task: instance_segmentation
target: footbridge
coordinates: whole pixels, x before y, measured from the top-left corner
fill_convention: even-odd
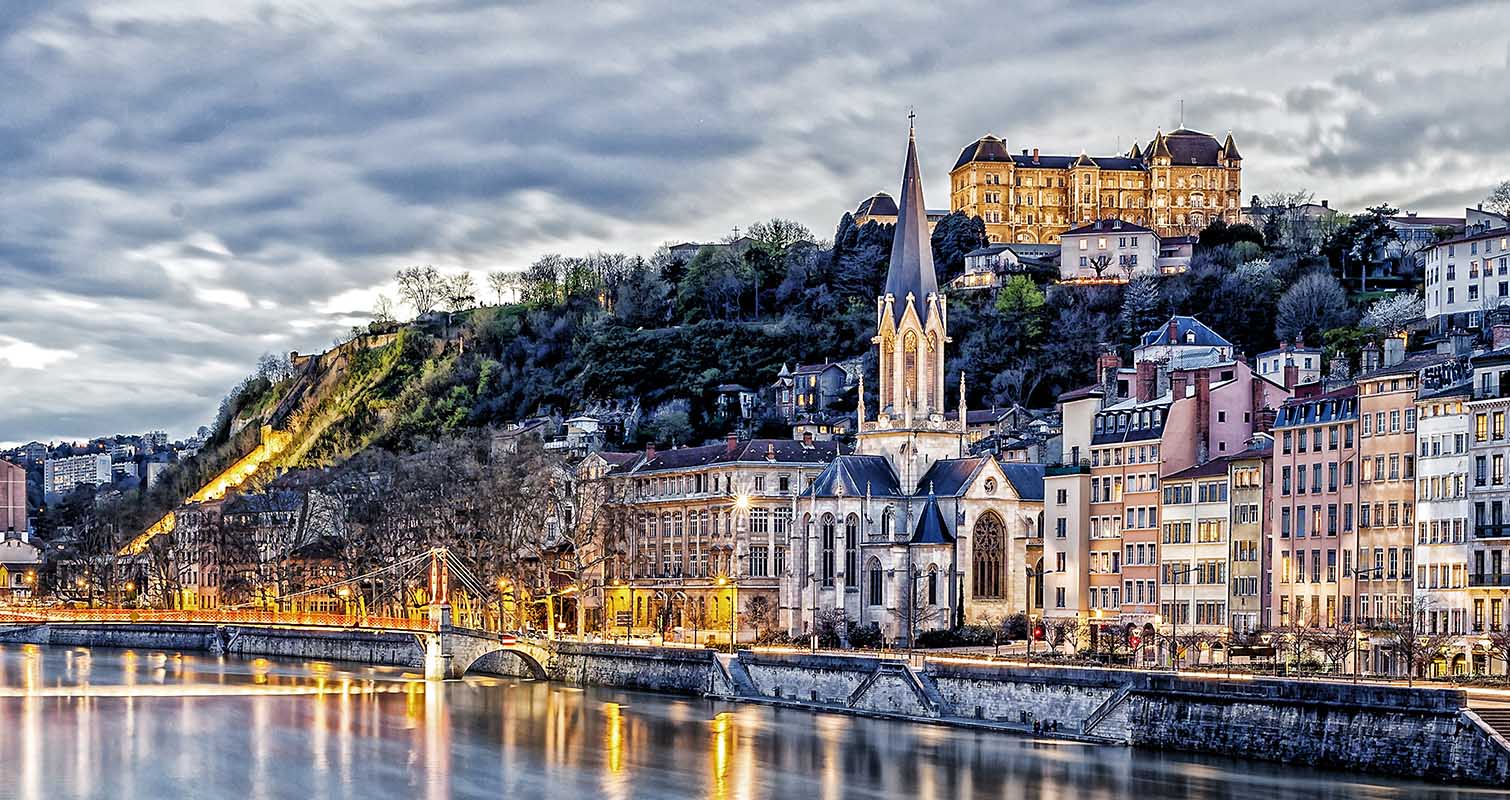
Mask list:
[[[428,680],[458,679],[481,664],[497,669],[500,653],[510,654],[522,668],[511,671],[546,680],[553,655],[552,642],[524,632],[488,629],[487,623],[502,623],[502,617],[477,613],[477,596],[482,588],[442,550],[434,550],[391,567],[403,578],[425,570],[430,574],[425,603],[398,607],[399,613],[370,613],[367,609],[385,606],[355,601],[344,603],[351,613],[323,613],[277,608],[230,608],[179,610],[116,608],[14,607],[0,610],[0,641],[63,645],[198,650],[229,655],[266,656],[347,661],[421,669]],[[329,596],[351,597],[359,586],[371,587],[371,574],[313,590]],[[453,596],[450,583],[454,575],[463,591]],[[465,609],[451,605],[455,598]]]

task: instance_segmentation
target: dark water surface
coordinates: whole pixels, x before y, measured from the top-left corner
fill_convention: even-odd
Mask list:
[[[430,685],[401,670],[330,664],[226,660],[200,655],[5,645],[0,657],[0,798],[227,798],[231,800],[274,798],[499,798],[503,800],[618,798],[953,798],[1343,798],[1510,797],[1504,794],[1190,756],[1038,741],[1005,735],[641,694],[484,678]]]

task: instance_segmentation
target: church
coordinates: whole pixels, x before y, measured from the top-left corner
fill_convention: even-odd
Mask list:
[[[996,621],[1018,612],[1034,613],[1042,608],[1043,465],[1003,463],[992,457],[968,455],[964,375],[955,414],[947,413],[945,395],[945,349],[948,344],[948,305],[934,269],[914,133],[910,128],[896,224],[885,290],[876,302],[877,407],[874,419],[868,413],[863,380],[860,387],[855,452],[832,459],[797,499],[788,567],[780,583],[782,625],[793,635],[806,635],[839,611],[858,626],[876,625],[888,641],[911,642],[920,631]]]

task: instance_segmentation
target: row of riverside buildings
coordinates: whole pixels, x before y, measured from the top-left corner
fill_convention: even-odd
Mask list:
[[[1360,630],[1358,666],[1366,673],[1398,674],[1402,661],[1373,631],[1404,620],[1453,636],[1451,650],[1431,668],[1436,672],[1501,671],[1484,638],[1506,626],[1504,603],[1510,590],[1506,413],[1510,411],[1510,325],[1495,327],[1492,347],[1473,353],[1460,336],[1438,350],[1408,353],[1400,337],[1366,347],[1358,376],[1322,364],[1322,350],[1294,342],[1250,360],[1194,317],[1176,317],[1144,335],[1127,363],[1113,351],[1099,357],[1095,382],[1059,397],[1060,442],[1037,464],[971,454],[963,394],[953,404],[943,391],[949,308],[932,265],[915,145],[910,137],[886,288],[876,305],[877,408],[868,409],[862,385],[853,448],[829,440],[742,440],[659,452],[594,454],[585,467],[620,483],[633,520],[585,582],[582,598],[605,631],[709,637],[735,631],[743,642],[773,629],[801,637],[837,619],[877,627],[888,640],[909,641],[922,630],[994,622],[1021,612],[1046,624],[1075,619],[1085,631],[1145,648],[1175,629],[1209,634],[1214,642],[1292,628]]]

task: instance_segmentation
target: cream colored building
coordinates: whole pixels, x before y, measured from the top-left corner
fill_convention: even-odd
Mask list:
[[[1238,223],[1241,213],[1241,156],[1230,133],[1222,143],[1208,134],[1183,128],[1167,134],[1160,132],[1143,149],[1135,144],[1128,153],[1104,157],[1043,155],[1035,148],[1012,154],[1005,139],[987,135],[964,148],[951,171],[951,209],[983,218],[991,242],[1051,243],[1069,229],[1100,219],[1116,218],[1153,228],[1162,238],[1195,233],[1216,218]]]

